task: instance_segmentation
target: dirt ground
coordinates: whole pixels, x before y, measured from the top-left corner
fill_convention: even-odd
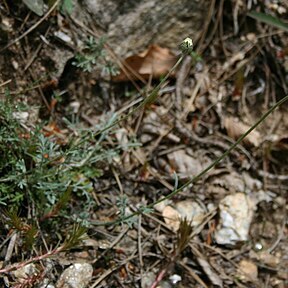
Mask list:
[[[217,159],[266,112],[278,101],[288,95],[288,4],[284,1],[201,1],[208,7],[202,24],[195,35],[180,35],[193,38],[194,49],[192,55],[187,55],[166,81],[162,79],[180,57],[179,44],[160,43],[157,37],[139,52],[139,47],[120,57],[103,33],[76,18],[55,0],[39,17],[21,1],[5,1],[0,2],[0,100],[4,103],[8,96],[15,109],[24,103],[26,110],[12,114],[26,133],[18,131],[19,143],[42,126],[38,132],[50,143],[58,144],[57,157],[48,163],[49,171],[65,165],[69,182],[71,195],[62,203],[64,192],[59,190],[55,178],[47,177],[51,191],[39,196],[39,182],[35,193],[18,187],[23,201],[7,200],[3,186],[7,178],[7,167],[0,166],[0,211],[1,215],[0,240],[0,287],[7,287],[225,287],[288,287],[287,195],[288,189],[288,103],[286,102],[274,111],[216,166],[212,163]],[[157,99],[134,112],[133,108],[143,101],[161,80],[161,86],[157,93]],[[72,171],[65,154],[71,146],[78,147],[86,143],[78,152]],[[271,15],[287,24],[281,27],[274,21],[260,21],[252,12],[260,12]],[[29,174],[37,165],[37,161],[31,155],[35,149],[26,152],[26,168]],[[36,227],[31,246],[28,250],[25,245],[31,227]],[[17,209],[14,219],[7,211],[12,207]],[[4,157],[12,147],[6,145],[7,149],[0,152],[0,157]],[[0,126],[4,128],[6,121],[3,113],[0,117]],[[45,202],[40,210],[37,205],[40,198]],[[115,124],[115,116],[125,118]],[[49,158],[49,153],[43,152],[43,157]],[[0,144],[6,142],[2,134]],[[208,173],[201,173],[210,165]],[[121,44],[116,48],[121,52]]]

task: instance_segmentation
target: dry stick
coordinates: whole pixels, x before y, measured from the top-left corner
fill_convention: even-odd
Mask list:
[[[30,33],[40,25],[53,11],[57,6],[59,4],[60,0],[56,0],[55,2],[43,17],[37,22],[33,25],[20,36],[10,42],[5,46],[1,49],[0,48],[0,52],[4,51],[5,50],[14,44],[19,41]]]
[[[13,265],[0,269],[0,275],[4,273],[7,273],[11,271],[17,270],[31,263],[39,261],[46,259],[63,251],[64,246],[60,246],[60,247],[46,253],[42,255],[34,257],[22,262],[13,264]]]
[[[126,264],[130,261],[139,256],[136,256],[133,255],[119,263],[117,266],[110,268],[103,273],[89,288],[93,288],[98,287],[99,284],[106,278],[115,271]]]
[[[238,144],[243,141],[244,138],[248,135],[261,123],[278,107],[288,100],[288,95],[287,95],[275,104],[252,126],[233,144],[225,152],[206,168],[194,177],[188,181],[180,187],[164,197],[139,210],[139,211],[131,214],[123,218],[114,221],[106,222],[96,222],[92,221],[91,223],[98,226],[104,226],[117,224],[130,219],[135,216],[138,215],[147,209],[151,209],[157,204],[171,198],[177,194],[190,185],[196,182],[204,175],[208,172],[224,159],[226,156],[230,154],[233,149],[235,149]]]
[[[196,281],[205,288],[209,288],[208,287],[203,281],[194,271],[194,270],[184,263],[184,261],[180,261],[179,264],[189,272],[194,279]]]
[[[207,19],[204,24],[201,37],[198,43],[197,44],[198,47],[197,52],[204,50],[202,48],[202,47],[206,37],[210,22],[211,22],[213,16],[213,12],[215,8],[215,5],[216,1],[214,0],[212,0],[209,9],[208,14],[206,19]]]
[[[8,84],[13,80],[10,79],[0,84],[0,87],[4,86]]]
[[[130,229],[129,226],[125,228],[114,240],[109,246],[108,249],[104,250],[104,252],[100,254],[97,258],[93,260],[93,264],[97,262],[102,258],[118,244],[126,234],[129,230]]]
[[[26,64],[24,68],[24,72],[30,67],[36,58],[38,54],[41,50],[43,46],[43,42],[42,40],[36,49],[32,56]],[[51,26],[49,26],[44,35],[45,39],[47,37],[49,32],[51,28]]]
[[[142,242],[142,230],[141,232],[142,219],[141,215],[139,215],[138,226],[137,236],[138,254],[139,255],[140,271],[141,283],[141,287],[144,287],[143,279],[144,271],[143,272],[144,264],[143,259]]]

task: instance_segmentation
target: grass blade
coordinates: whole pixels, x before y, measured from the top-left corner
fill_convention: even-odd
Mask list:
[[[278,18],[264,13],[253,12],[249,12],[251,13],[246,14],[250,17],[256,20],[267,24],[278,28],[284,31],[288,32],[288,24],[282,21]]]

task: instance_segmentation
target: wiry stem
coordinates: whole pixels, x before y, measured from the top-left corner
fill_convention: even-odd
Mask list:
[[[53,251],[48,252],[45,254],[37,256],[22,262],[13,264],[13,265],[7,267],[2,269],[0,269],[0,274],[5,273],[11,272],[12,271],[17,270],[31,263],[32,263],[46,259],[52,256],[57,254],[62,251],[63,251],[63,246],[59,246],[61,247],[51,250]]]
[[[180,187],[174,190],[169,194],[162,198],[144,207],[144,209],[152,208],[157,204],[171,198],[180,192],[191,184],[196,183],[201,177],[207,173],[218,164],[227,156],[231,153],[232,150],[236,148],[236,146],[242,142],[245,137],[246,137],[260,124],[278,107],[288,100],[288,95],[287,95],[275,104],[264,114],[260,118],[256,123],[252,126],[233,144],[220,156],[206,168],[199,173]],[[140,210],[125,217],[114,221],[106,222],[92,222],[93,225],[101,226],[114,225],[126,221],[139,214],[143,212],[143,209]]]
[[[155,88],[152,91],[140,104],[127,114],[100,130],[93,134],[94,138],[95,137],[101,134],[114,127],[125,120],[126,120],[136,112],[140,110],[146,106],[152,104],[157,98],[159,92],[163,85],[166,81],[176,69],[182,61],[184,57],[183,53],[181,55],[175,64],[171,69]],[[82,143],[86,141],[86,139],[81,140],[83,141],[78,142],[75,146],[76,147],[82,144]]]

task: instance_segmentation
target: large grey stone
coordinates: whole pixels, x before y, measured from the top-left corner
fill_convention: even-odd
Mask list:
[[[95,27],[102,31],[108,38],[109,44],[118,56],[127,57],[134,53],[145,49],[150,44],[155,43],[161,46],[176,49],[183,39],[187,37],[195,38],[196,35],[201,29],[205,20],[203,16],[208,5],[208,0],[206,7],[197,0],[165,0],[161,1],[149,0],[140,0],[136,1],[128,0],[124,1],[112,0],[105,1],[97,0],[83,0],[81,5],[78,3],[75,8],[73,16],[80,20],[90,27]]]

